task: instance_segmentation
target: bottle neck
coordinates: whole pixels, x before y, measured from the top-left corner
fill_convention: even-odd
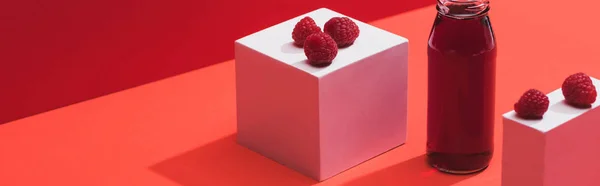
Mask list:
[[[437,9],[439,14],[456,19],[471,19],[487,15],[489,8],[489,0],[438,0]]]

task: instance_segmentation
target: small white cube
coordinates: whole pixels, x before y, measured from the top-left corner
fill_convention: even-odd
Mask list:
[[[293,45],[292,31],[296,23],[306,16],[312,17],[320,28],[332,17],[346,17],[325,7],[268,28],[235,41],[238,132],[238,142],[248,148],[319,181],[326,179],[404,143],[406,139],[408,40],[399,36],[351,18],[359,26],[360,34],[352,46],[340,49],[332,64],[326,67],[314,67],[308,64],[303,49]]]
[[[570,106],[564,100],[561,89],[558,89],[547,95],[550,101],[549,109],[541,120],[527,120],[519,118],[513,110],[503,115],[503,147],[502,170],[502,186],[595,186],[600,185],[600,111],[598,107],[600,100],[593,103],[591,108],[581,109]],[[600,81],[595,78],[591,78],[598,92],[600,92]]]

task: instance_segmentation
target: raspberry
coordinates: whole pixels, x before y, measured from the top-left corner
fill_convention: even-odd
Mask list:
[[[340,48],[345,47],[352,45],[360,33],[359,27],[350,19],[347,17],[334,17],[325,23],[324,28],[324,32],[330,35],[336,42]]]
[[[321,32],[321,27],[317,26],[315,22],[312,18],[307,16],[300,20],[295,26],[292,33],[292,37],[294,41],[294,44],[299,47],[303,47],[306,37],[307,37],[312,34]]]
[[[549,104],[549,99],[545,94],[538,90],[534,89],[530,89],[523,94],[517,103],[514,104],[514,109],[518,116],[527,119],[539,119],[543,117],[544,113],[548,110]]]
[[[337,46],[334,40],[328,35],[322,32],[316,33],[309,36],[306,39],[304,47],[304,52],[307,57],[310,64],[317,66],[326,66],[332,63],[332,61],[336,56],[338,52]]]
[[[578,107],[583,107],[581,108],[589,107],[595,102],[597,94],[596,89],[591,80],[589,76],[580,72],[569,76],[566,78],[562,85],[562,92],[565,99],[567,103],[573,106]]]

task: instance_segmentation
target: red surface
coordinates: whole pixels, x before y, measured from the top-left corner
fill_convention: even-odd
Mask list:
[[[564,4],[540,4],[534,1],[518,1],[520,6],[515,6],[516,0],[497,0],[493,5],[492,20],[499,42],[495,143],[497,151],[488,170],[476,175],[466,176],[452,176],[439,173],[427,167],[424,161],[426,94],[426,42],[435,11],[433,6],[373,22],[373,24],[410,39],[408,140],[406,144],[321,183],[317,183],[289,169],[240,146],[235,143],[235,128],[234,63],[230,61],[139,87],[20,120],[0,126],[0,186],[26,186],[49,185],[74,186],[129,186],[136,185],[151,186],[242,185],[353,185],[466,186],[500,186],[501,141],[502,137],[500,114],[510,110],[513,104],[523,92],[530,88],[536,88],[546,93],[559,87],[566,76],[578,71],[583,71],[595,77],[600,77],[600,56],[596,55],[597,45],[600,40],[595,34],[600,32],[600,27],[589,26],[599,2],[591,0],[582,0],[585,6],[574,9],[563,9]],[[560,14],[545,12],[560,9]]]
[[[233,58],[233,41],[238,38],[305,12],[324,6],[350,13],[361,20],[368,21],[399,13],[433,3],[433,0],[381,0],[356,2],[349,4],[342,0],[319,1],[315,0],[291,1],[267,0],[243,1],[221,0],[148,1],[136,0],[49,0],[43,1],[25,0],[7,1],[0,2],[0,124],[9,121],[157,80],[227,60]]]

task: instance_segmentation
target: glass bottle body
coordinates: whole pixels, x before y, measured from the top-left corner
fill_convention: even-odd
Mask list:
[[[440,0],[438,4],[438,12],[431,31],[428,46],[428,93],[427,126],[427,147],[428,161],[430,165],[444,172],[460,174],[466,174],[481,171],[488,166],[493,154],[494,113],[496,56],[497,50],[495,37],[488,14],[487,0],[472,1]]]

